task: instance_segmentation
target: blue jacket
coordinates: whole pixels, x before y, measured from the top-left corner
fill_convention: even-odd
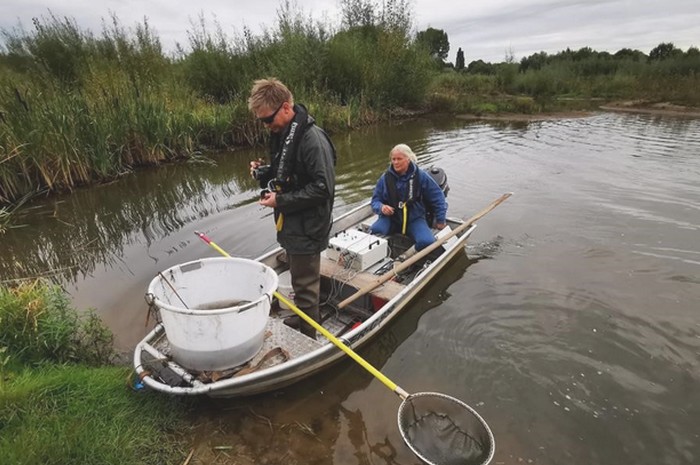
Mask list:
[[[446,223],[447,203],[443,192],[435,180],[426,172],[420,169],[412,162],[404,175],[398,175],[392,166],[381,176],[375,187],[371,203],[372,209],[376,214],[381,215],[381,204],[389,205],[397,209],[397,205],[392,205],[390,194],[385,177],[392,176],[396,179],[396,188],[399,198],[405,201],[408,196],[409,181],[414,173],[418,182],[414,200],[408,207],[408,223],[418,218],[426,219],[426,204],[434,213],[437,223]],[[401,215],[397,211],[391,217],[397,221],[401,222]]]

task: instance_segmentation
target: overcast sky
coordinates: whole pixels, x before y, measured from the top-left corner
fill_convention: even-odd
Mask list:
[[[503,61],[507,53],[512,53],[517,60],[536,52],[556,53],[569,47],[574,50],[587,46],[599,51],[615,52],[622,48],[638,49],[646,53],[661,42],[672,42],[684,51],[691,46],[700,47],[700,2],[696,0],[412,0],[415,27],[418,31],[430,27],[443,30],[448,34],[450,49],[448,60],[453,62],[458,48],[463,48],[466,63],[479,59],[494,62]],[[69,16],[81,27],[99,33],[102,29],[102,21],[114,12],[124,27],[132,27],[145,17],[156,32],[166,50],[173,50],[176,42],[187,45],[187,31],[191,29],[191,21],[195,21],[202,15],[209,20],[215,18],[229,37],[235,36],[245,25],[258,34],[263,26],[272,27],[281,0],[43,0],[0,0],[0,29],[11,29],[21,23],[27,31],[31,29],[33,17],[48,16],[49,10],[57,16]],[[338,23],[338,0],[299,0],[296,5],[308,15],[334,25]]]

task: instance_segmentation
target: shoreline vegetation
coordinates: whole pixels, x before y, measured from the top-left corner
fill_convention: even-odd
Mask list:
[[[289,85],[323,127],[333,134],[384,121],[439,113],[468,118],[528,121],[586,115],[593,111],[637,111],[700,118],[700,52],[695,46],[683,51],[663,42],[648,54],[627,48],[612,54],[586,48],[549,55],[542,52],[517,60],[507,55],[502,63],[465,62],[446,63],[444,41],[435,46],[431,29],[415,33],[408,0],[341,0],[342,20],[338,25],[320,23],[283,1],[274,25],[257,36],[246,30],[230,38],[217,23],[212,31],[202,17],[188,33],[190,43],[171,54],[164,52],[157,34],[146,21],[128,30],[113,15],[98,35],[82,28],[71,18],[36,17],[31,30],[1,30],[4,46],[0,48],[0,236],[12,225],[13,214],[34,196],[111,181],[136,168],[197,157],[210,151],[263,144],[266,132],[248,113],[246,98],[254,79],[275,75]],[[144,464],[189,462],[193,433],[187,417],[192,403],[133,389],[134,381],[129,369],[114,363],[111,334],[94,314],[72,308],[62,290],[45,281],[0,283],[0,455],[13,464],[114,463]]]
[[[40,280],[20,284],[12,288],[0,286],[0,454],[4,462],[16,465],[111,464],[147,464],[180,463],[184,453],[179,438],[191,429],[186,420],[187,404],[181,400],[143,391],[133,391],[124,385],[134,386],[130,368],[113,364],[112,334],[93,312],[77,312],[59,286]]]
[[[264,143],[265,131],[249,114],[246,101],[253,79],[275,75],[290,86],[297,97],[329,132],[336,133],[382,121],[434,113],[528,120],[603,108],[622,101],[645,102],[645,111],[668,112],[653,105],[697,107],[684,115],[698,114],[700,105],[700,50],[692,46],[685,52],[668,43],[662,43],[649,53],[624,48],[613,54],[585,48],[550,55],[541,51],[517,61],[512,54],[499,63],[472,62],[465,66],[461,47],[455,66],[444,61],[450,46],[445,32],[430,28],[416,33],[408,0],[341,0],[341,20],[338,25],[315,21],[297,7],[282,1],[274,24],[258,36],[247,29],[228,37],[218,23],[212,27],[201,17],[188,32],[189,44],[168,55],[146,20],[128,29],[113,15],[99,34],[80,27],[72,18],[35,17],[32,29],[1,30],[5,45],[0,50],[0,225],[7,225],[11,210],[24,200],[38,194],[68,191],[80,186],[113,180],[137,167],[190,158],[207,152]],[[615,104],[617,110],[633,108]]]

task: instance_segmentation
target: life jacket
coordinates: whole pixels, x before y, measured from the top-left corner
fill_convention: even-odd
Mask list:
[[[408,183],[408,188],[406,198],[400,198],[397,188],[396,180],[397,181],[396,176],[388,170],[385,174],[385,182],[389,196],[389,205],[395,208],[402,208],[404,204],[412,205],[416,200],[421,198],[420,193],[420,183],[418,179],[418,172],[419,168],[416,165],[416,168],[409,178]]]
[[[271,190],[278,192],[290,191],[295,189],[298,181],[294,175],[294,165],[299,142],[308,128],[316,123],[314,119],[308,115],[306,108],[300,104],[294,104],[295,115],[285,135],[275,134],[271,136],[270,143],[273,175],[270,181],[272,185],[264,186]]]
[[[308,114],[306,107],[301,104],[294,104],[295,115],[285,135],[274,134],[270,139],[271,159],[271,170],[274,174],[271,179],[267,180],[267,189],[280,193],[297,190],[299,185],[303,185],[309,181],[303,177],[299,179],[295,173],[295,165],[297,161],[299,144],[304,135],[311,127],[315,126],[315,119]],[[274,213],[276,229],[279,233],[282,229],[284,224],[284,214],[275,208]],[[317,126],[331,147],[333,158],[333,164],[335,165],[337,158],[335,147],[326,132]]]
[[[389,169],[384,175],[389,198],[389,204],[400,214],[392,216],[392,221],[400,223],[401,233],[405,235],[409,216],[409,209],[413,208],[415,203],[422,200],[418,166],[414,164],[415,168],[408,180],[408,188],[403,196],[400,195],[397,188],[397,178]]]

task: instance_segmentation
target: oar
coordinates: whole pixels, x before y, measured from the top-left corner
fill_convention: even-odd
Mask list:
[[[273,295],[288,307],[301,318],[309,324],[316,330],[358,363],[391,390],[403,399],[407,398],[409,394],[379,371],[332,334],[301,310],[292,302],[275,290]],[[203,233],[197,231],[194,233],[218,252],[226,257],[231,257],[228,253],[221,248]]]
[[[472,459],[468,463],[475,465],[487,465],[493,457],[495,449],[495,441],[489,426],[477,412],[460,400],[442,393],[430,392],[419,392],[410,394],[395,383],[301,310],[292,302],[275,290],[273,295],[340,349],[402,399],[398,412],[398,424],[401,435],[407,445],[421,460],[430,465],[440,465],[437,463],[463,463],[465,453]],[[414,443],[414,436],[421,437],[435,432],[435,427],[428,422],[422,427],[423,418],[444,417],[452,422],[453,427],[469,440],[470,448],[456,448],[449,444],[442,444],[439,435],[426,444]],[[226,258],[231,256],[201,232],[194,233]],[[446,413],[456,410],[460,411],[452,418]],[[424,428],[428,433],[416,433],[416,429]],[[427,401],[428,408],[422,405]]]
[[[390,271],[384,274],[338,304],[338,308],[342,309],[357,299],[398,275],[399,273],[430,253],[451,238],[469,228],[475,222],[484,216],[512,195],[512,193],[505,193],[490,204],[485,208],[467,220],[459,226],[430,245],[415,254],[405,261],[395,267]]]

